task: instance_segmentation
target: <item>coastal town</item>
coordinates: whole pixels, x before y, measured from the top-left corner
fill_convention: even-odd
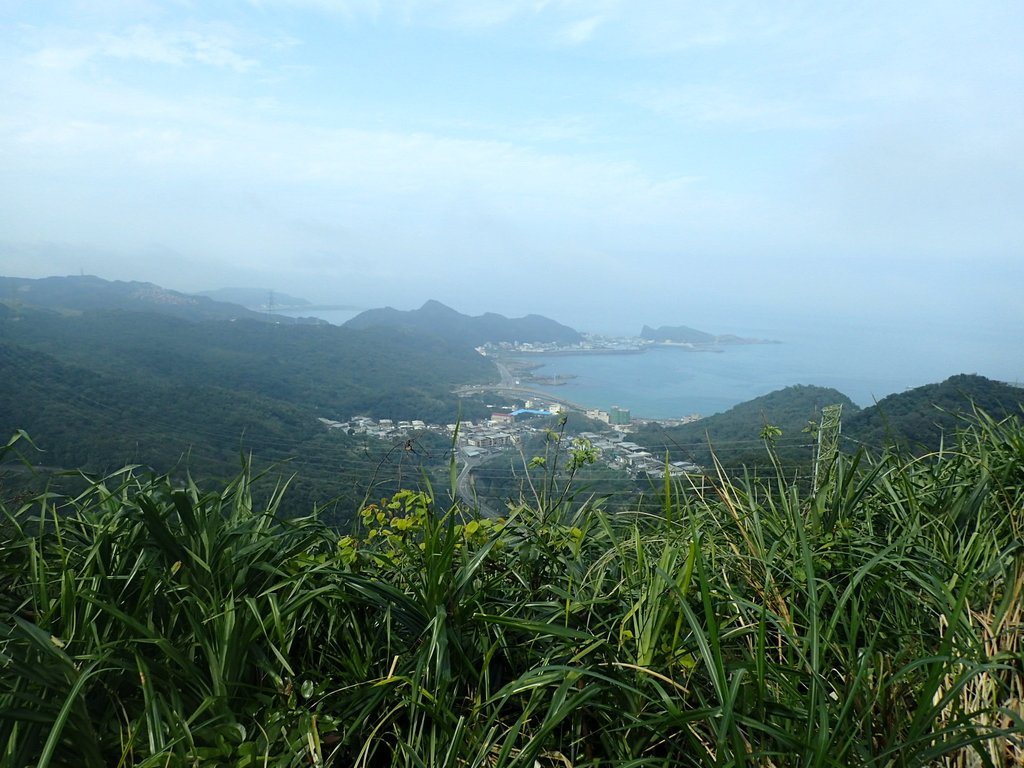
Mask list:
[[[722,352],[727,346],[757,344],[776,344],[778,341],[756,338],[745,338],[730,334],[715,335],[685,327],[652,329],[645,326],[642,336],[617,336],[583,333],[579,341],[571,342],[550,341],[546,342],[489,342],[476,348],[479,353],[491,357],[506,357],[510,355],[539,355],[638,354],[657,347],[673,347],[699,351]]]
[[[414,439],[422,433],[430,432],[455,440],[460,459],[472,466],[491,460],[501,454],[519,449],[534,434],[549,429],[550,419],[566,411],[559,403],[527,399],[520,408],[495,409],[489,419],[446,424],[433,424],[420,420],[375,419],[365,416],[354,416],[343,422],[322,417],[318,420],[329,430],[339,430],[351,435],[363,435],[393,444]],[[674,425],[700,420],[698,415],[675,419],[643,420],[633,419],[627,409],[614,406],[607,410],[589,409],[583,413],[588,419],[607,426],[597,431],[582,431],[572,436],[585,440],[597,452],[598,460],[610,467],[632,474],[664,477],[665,468],[664,457],[656,456],[638,444],[627,439],[634,426],[640,423],[654,423]],[[691,462],[673,462],[667,467],[671,475],[679,475],[702,470]]]
[[[350,435],[360,435],[393,445],[409,444],[420,436],[429,433],[442,436],[454,445],[461,468],[458,476],[459,492],[466,498],[472,498],[472,472],[481,465],[521,455],[534,435],[550,431],[554,417],[571,413],[586,417],[586,429],[566,433],[594,451],[597,461],[633,477],[664,478],[666,470],[671,477],[704,471],[699,465],[685,461],[665,462],[665,458],[628,439],[638,425],[655,424],[670,427],[701,420],[699,413],[668,419],[644,419],[634,417],[629,409],[614,405],[606,409],[590,408],[539,388],[567,383],[535,374],[542,363],[529,360],[546,355],[599,354],[635,354],[657,345],[686,346],[695,349],[707,348],[709,344],[669,340],[653,341],[637,337],[584,336],[583,340],[572,344],[548,342],[513,342],[487,343],[476,348],[478,353],[493,360],[499,374],[498,383],[459,386],[454,393],[461,397],[477,397],[488,393],[512,400],[516,406],[493,407],[489,418],[437,425],[420,419],[400,420],[376,419],[363,415],[350,416],[345,422],[323,417],[318,420],[330,431],[338,430]]]

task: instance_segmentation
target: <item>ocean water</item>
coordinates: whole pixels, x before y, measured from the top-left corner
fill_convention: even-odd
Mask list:
[[[868,406],[887,395],[943,380],[958,373],[975,373],[1010,383],[1024,383],[1024,349],[1017,335],[996,323],[964,325],[953,321],[932,321],[916,330],[879,321],[827,327],[813,323],[736,330],[744,337],[776,340],[780,343],[724,346],[720,352],[658,347],[636,355],[534,356],[532,360],[545,363],[537,372],[545,376],[575,376],[561,387],[537,387],[587,407],[607,409],[614,405],[629,409],[634,417],[676,418],[696,413],[706,416],[727,410],[734,405],[794,384],[834,387],[862,406]],[[361,310],[319,310],[306,313],[340,326]]]
[[[532,358],[545,363],[536,373],[546,376],[575,376],[562,386],[540,388],[584,406],[606,409],[614,405],[630,409],[633,417],[672,418],[693,414],[710,415],[789,385],[801,384],[832,387],[849,396],[857,405],[867,406],[888,395],[926,384],[938,382],[958,373],[975,373],[1016,384],[1024,380],[1024,357],[1017,342],[1006,333],[973,334],[961,339],[955,333],[915,334],[883,327],[875,329],[766,329],[746,336],[777,339],[782,343],[726,346],[719,352],[660,347],[632,355],[557,356]]]

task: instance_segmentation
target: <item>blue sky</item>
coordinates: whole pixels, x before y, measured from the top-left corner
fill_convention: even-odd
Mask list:
[[[236,286],[273,288],[324,302],[409,308],[435,297],[465,312],[543,313],[585,329],[637,331],[640,324],[683,324],[738,333],[779,320],[875,325],[895,320],[928,333],[1004,329],[1013,356],[1024,319],[1024,3],[1009,2],[688,2],[665,0],[255,0],[232,2],[105,0],[0,2],[0,273],[31,277],[87,272],[111,279],[149,280],[181,291]]]

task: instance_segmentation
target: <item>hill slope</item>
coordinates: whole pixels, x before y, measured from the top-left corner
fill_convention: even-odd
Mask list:
[[[406,328],[433,335],[452,341],[475,347],[488,342],[550,342],[573,343],[580,341],[583,337],[575,330],[543,316],[533,315],[511,319],[491,312],[480,316],[468,316],[431,299],[417,310],[401,311],[389,307],[365,311],[347,322],[344,327],[363,329],[375,327]]]
[[[1024,388],[1018,387],[973,374],[959,374],[939,383],[931,384],[888,396],[857,414],[844,418],[843,431],[846,448],[851,441],[876,449],[886,444],[897,443],[913,450],[937,450],[945,436],[947,443],[954,431],[965,426],[965,419],[976,407],[999,421],[1010,415],[1021,415],[1021,408],[1024,403]]]
[[[295,319],[276,315],[271,319],[267,314],[251,310],[239,304],[215,300],[205,295],[189,295],[144,282],[109,281],[95,276],[68,276],[37,279],[0,277],[0,300],[17,311],[23,308],[45,309],[65,314],[76,314],[98,310],[119,310],[167,315],[192,321],[246,319],[264,322],[271,320],[278,323],[293,324],[300,322]]]
[[[765,464],[769,461],[760,432],[767,423],[782,431],[773,441],[780,459],[789,466],[809,465],[814,454],[814,438],[807,430],[810,422],[819,421],[821,407],[832,404],[843,404],[841,449],[851,451],[863,446],[877,453],[894,444],[918,454],[935,450],[944,442],[950,444],[956,430],[964,428],[975,407],[997,420],[1020,414],[1024,403],[1024,389],[975,375],[959,374],[939,383],[892,395],[865,409],[859,408],[838,390],[807,386],[789,387],[738,405],[727,411],[687,425],[669,428],[652,425],[640,429],[634,440],[661,456],[667,450],[672,460],[690,460],[707,467],[712,463],[712,450],[720,463],[730,469]]]
[[[292,503],[298,508],[338,497],[355,504],[370,485],[389,479],[384,459],[389,447],[326,431],[317,417],[344,420],[356,414],[441,423],[455,421],[461,411],[465,418],[479,418],[487,412],[480,403],[460,402],[450,393],[456,384],[497,378],[492,364],[472,349],[433,337],[388,328],[353,330],[327,325],[280,325],[245,320],[196,322],[150,313],[88,311],[72,317],[38,309],[0,308],[0,432],[5,438],[18,429],[26,430],[46,453],[32,457],[37,464],[102,473],[133,462],[164,470],[186,466],[204,477],[236,473],[240,454],[252,453],[259,464],[290,462],[280,473],[299,473]],[[424,459],[422,454],[398,457],[407,463]],[[443,461],[444,445],[435,458]]]
[[[737,405],[728,410],[693,423],[669,428],[653,425],[640,428],[634,440],[658,455],[669,453],[671,460],[693,461],[704,466],[712,466],[711,445],[719,461],[728,467],[737,467],[743,464],[762,463],[765,459],[764,442],[760,436],[762,428],[769,423],[783,432],[774,439],[781,455],[794,461],[811,460],[811,436],[804,432],[810,421],[819,421],[822,407],[834,404],[843,404],[845,414],[855,414],[859,409],[847,396],[835,389],[802,385],[794,385]]]

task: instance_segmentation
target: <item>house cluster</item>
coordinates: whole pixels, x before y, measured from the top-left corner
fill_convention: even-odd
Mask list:
[[[537,428],[529,422],[549,417],[557,413],[557,406],[542,407],[543,404],[529,403],[532,407],[508,411],[495,411],[489,420],[465,421],[445,425],[429,424],[421,420],[396,421],[388,419],[375,420],[365,416],[352,417],[347,421],[339,421],[323,418],[318,419],[328,430],[340,429],[349,434],[359,434],[387,441],[407,440],[424,431],[436,432],[450,438],[457,433],[457,444],[464,458],[472,459],[481,458],[492,452],[518,445],[525,434]]]
[[[600,459],[612,468],[626,471],[634,475],[643,475],[663,477],[666,468],[664,458],[656,456],[637,443],[625,440],[623,434],[619,432],[600,433],[582,432],[579,437],[588,440],[592,446],[598,450]],[[669,463],[668,468],[670,476],[675,476],[703,471],[698,465],[690,462],[677,461]]]
[[[608,424],[618,431],[624,432],[628,432],[632,422],[632,418],[629,409],[623,409],[616,405],[607,411],[596,409],[589,409],[585,412],[587,417]]]
[[[330,430],[342,430],[348,434],[363,434],[383,440],[390,440],[407,439],[415,433],[428,430],[432,431],[443,432],[444,428],[438,425],[429,425],[422,420],[394,421],[390,419],[375,420],[364,416],[357,416],[343,422],[320,417],[319,421]]]
[[[489,342],[476,349],[483,355],[497,355],[514,353],[537,354],[570,354],[591,353],[598,354],[639,352],[652,344],[650,341],[636,337],[615,337],[590,334],[582,334],[582,340],[575,342]]]
[[[382,440],[396,442],[413,438],[416,434],[428,431],[444,435],[450,439],[457,432],[457,444],[462,458],[470,461],[483,459],[492,454],[520,445],[525,437],[543,426],[538,426],[539,421],[550,417],[559,411],[557,405],[527,401],[527,407],[510,411],[495,411],[488,420],[469,421],[443,425],[429,424],[421,420],[394,421],[389,419],[376,420],[365,416],[355,416],[344,422],[323,418],[318,419],[326,428],[343,430],[348,434],[362,434]],[[582,432],[578,436],[589,441],[598,452],[600,459],[610,467],[638,475],[663,477],[666,468],[663,456],[656,456],[639,444],[626,440],[626,434],[621,430],[625,425],[608,421],[614,430],[606,432]],[[679,461],[668,464],[668,472],[673,476],[702,471],[700,467],[692,463]],[[621,413],[619,420],[629,419],[629,411],[613,408]]]

